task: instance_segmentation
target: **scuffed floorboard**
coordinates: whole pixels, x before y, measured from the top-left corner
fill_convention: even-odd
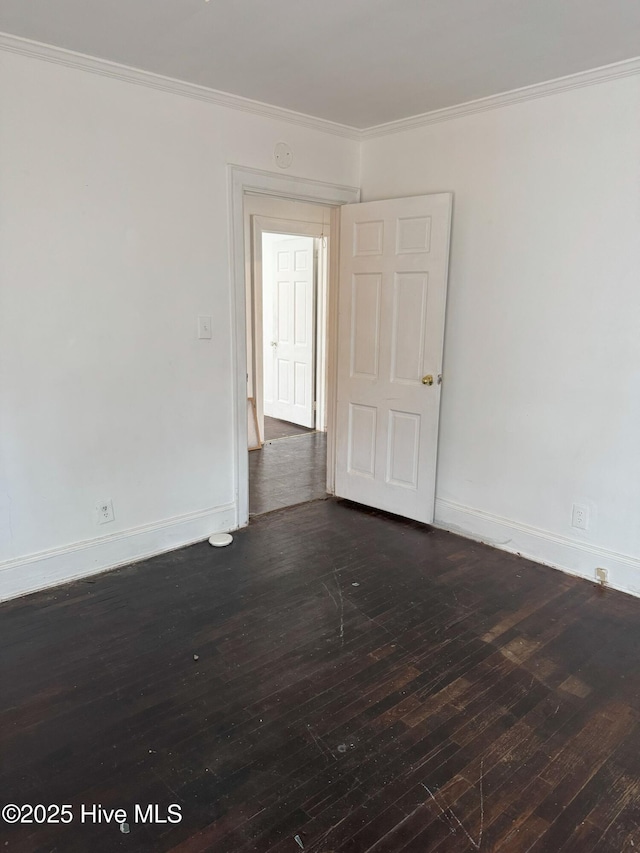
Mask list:
[[[74,818],[70,825],[1,825],[3,849],[30,853],[140,851],[152,853],[294,853],[497,852],[512,853],[616,853],[640,849],[640,601],[449,534],[333,501],[320,501],[262,516],[223,550],[202,544],[0,606],[2,707],[0,789],[4,803],[71,804]],[[80,823],[81,804],[126,809],[130,831],[124,834],[117,823]],[[133,804],[156,804],[163,819],[171,803],[180,806],[181,823],[136,823]]]

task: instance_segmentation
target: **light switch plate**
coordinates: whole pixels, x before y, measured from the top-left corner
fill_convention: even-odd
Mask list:
[[[203,315],[198,316],[198,339],[212,339],[212,320],[211,316]]]

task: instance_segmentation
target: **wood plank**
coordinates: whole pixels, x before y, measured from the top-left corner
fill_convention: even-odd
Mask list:
[[[185,818],[177,825],[133,826],[127,836],[111,825],[3,826],[3,839],[11,851],[185,853],[300,850],[295,835],[309,851],[469,853],[481,842],[481,852],[628,853],[640,844],[640,749],[639,602],[612,591],[603,595],[589,583],[461,538],[339,502],[323,500],[265,516],[237,534],[231,548],[217,551],[204,543],[0,606],[2,699],[0,785],[7,801],[84,803],[131,807],[136,802],[180,803]]]

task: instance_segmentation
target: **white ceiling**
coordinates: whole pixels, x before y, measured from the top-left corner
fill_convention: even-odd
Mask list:
[[[640,52],[640,2],[636,0],[319,0],[64,0],[0,0],[0,30],[13,34],[360,128],[410,116],[637,56]]]

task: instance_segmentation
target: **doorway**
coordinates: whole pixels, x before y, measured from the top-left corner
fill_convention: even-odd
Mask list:
[[[239,528],[247,525],[249,520],[249,464],[248,439],[251,432],[247,399],[253,395],[253,377],[252,305],[253,301],[251,220],[251,215],[282,216],[286,219],[287,213],[277,213],[276,207],[294,202],[307,203],[329,215],[329,245],[327,257],[328,280],[327,307],[327,397],[325,406],[327,429],[326,491],[333,493],[335,452],[334,443],[335,400],[334,395],[336,368],[335,346],[337,322],[337,291],[332,285],[337,278],[337,244],[339,225],[336,211],[342,204],[359,202],[360,189],[231,165],[228,168],[230,212],[231,269],[233,288],[232,316],[234,335],[233,362],[235,366],[234,405],[232,428],[234,447],[234,483],[237,511],[235,526]],[[259,403],[256,399],[256,416]]]
[[[249,512],[251,516],[325,497],[327,490],[327,422],[326,407],[327,365],[328,263],[330,211],[323,206],[291,203],[273,205],[273,199],[266,204],[272,212],[287,213],[292,219],[251,215],[252,254],[251,258],[252,288],[253,393],[255,402],[256,440],[249,452]]]
[[[252,434],[249,405],[253,413],[253,433],[257,439],[264,426],[263,402],[250,394],[258,392],[254,362],[262,357],[261,346],[254,345],[252,336],[263,332],[252,320],[253,293],[262,298],[252,276],[250,199],[260,197],[269,204],[312,203],[311,208],[330,208],[330,235],[333,248],[328,261],[328,424],[326,492],[426,523],[433,523],[435,508],[438,427],[442,381],[444,325],[453,194],[445,193],[359,203],[359,190],[230,166],[231,233],[236,380],[234,424],[236,471],[237,527],[245,526],[249,519],[248,437]],[[344,216],[337,217],[338,208],[345,205]],[[342,284],[337,292],[338,265]]]

